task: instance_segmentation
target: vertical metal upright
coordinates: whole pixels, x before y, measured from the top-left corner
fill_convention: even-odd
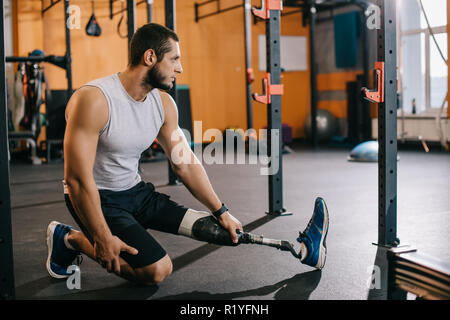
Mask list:
[[[363,45],[363,53],[362,57],[363,61],[363,70],[362,87],[366,87],[369,86],[369,72],[370,68],[369,63],[369,50],[370,46],[369,41],[369,33],[366,27],[367,23],[367,17],[365,13],[367,8],[367,4],[361,3],[361,9],[360,14],[362,25],[361,31],[362,30],[361,34]],[[362,100],[362,113],[363,119],[362,123],[363,127],[363,132],[362,136],[364,141],[371,140],[372,136],[372,125],[370,111],[370,104],[366,101]]]
[[[166,27],[176,32],[176,0],[165,0],[165,23]],[[171,166],[170,161],[168,161],[168,172],[169,180],[168,185],[175,185],[180,184],[177,177]],[[177,102],[176,85],[176,81],[174,81],[173,86],[169,93],[171,95],[175,102]]]
[[[397,53],[396,20],[396,0],[378,0],[380,26],[377,32],[377,58],[375,64],[375,70],[377,87],[374,91],[363,87],[363,95],[368,100],[378,104],[378,140],[379,144],[378,167],[378,243],[373,243],[378,246],[375,264],[380,269],[380,288],[373,290],[372,298],[393,299],[407,299],[404,291],[398,289],[395,283],[394,275],[395,259],[398,254],[415,251],[415,248],[408,245],[400,245],[400,241],[397,236],[397,66],[396,57]]]
[[[67,81],[68,82],[67,86],[67,90],[68,94],[67,97],[67,101],[69,100],[73,92],[72,75],[72,68],[71,45],[71,41],[70,30],[69,26],[67,22],[69,19],[69,12],[70,0],[64,0],[64,17],[65,33],[66,51],[65,55],[66,61],[66,67],[65,65]]]
[[[0,9],[1,16],[0,19],[0,44],[1,48],[0,53],[0,178],[0,269],[0,300],[15,299],[14,272],[12,234],[11,211],[10,189],[9,166],[8,131],[7,122],[6,79],[5,64],[5,47],[4,6],[2,2]]]
[[[245,48],[245,57],[246,79],[246,96],[247,118],[247,129],[253,129],[253,119],[252,96],[252,59],[252,32],[251,27],[251,0],[244,0],[244,26]]]
[[[136,0],[127,0],[127,21],[128,41],[128,45],[130,45],[132,37],[136,29],[135,8],[136,10]]]
[[[267,145],[267,153],[271,161],[269,165],[273,168],[276,162],[278,170],[268,175],[269,195],[269,210],[267,214],[276,216],[289,214],[283,207],[283,178],[282,155],[282,132],[281,109],[281,96],[283,93],[283,87],[281,83],[280,35],[280,21],[282,6],[282,0],[262,0],[262,10],[252,9],[253,14],[266,20],[266,62],[267,72],[263,81],[263,86],[264,96],[260,97],[254,95],[255,100],[262,103],[267,104],[267,118],[268,122]],[[276,150],[276,154],[272,154],[272,145],[277,139],[278,150]]]
[[[269,184],[269,214],[278,215],[287,211],[283,208],[282,157],[282,140],[281,101],[281,95],[273,95],[267,109],[268,123],[268,154],[272,162],[278,162],[278,169],[277,173],[268,176]],[[270,83],[273,85],[281,84],[280,37],[280,20],[281,14],[280,10],[270,10],[270,15],[266,23],[267,66],[267,72],[270,73]],[[276,155],[272,155],[272,141],[278,139],[278,150]],[[277,130],[273,134],[271,129]]]
[[[378,244],[388,246],[396,246],[400,243],[397,237],[397,69],[396,56],[397,52],[396,39],[396,0],[379,0],[379,5],[381,12],[381,27],[377,33],[377,47],[378,61],[384,62],[384,102],[378,103],[378,130],[379,150],[378,169],[379,175],[378,179],[379,185],[379,225]]]
[[[309,31],[310,37],[309,49],[310,53],[310,84],[311,106],[311,144],[314,150],[318,146],[317,123],[317,102],[318,98],[317,87],[317,76],[316,53],[315,45],[316,37],[316,14],[317,16],[316,0],[308,0],[311,2],[309,3],[310,29]]]

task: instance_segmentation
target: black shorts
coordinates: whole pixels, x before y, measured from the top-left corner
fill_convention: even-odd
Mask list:
[[[140,183],[128,190],[118,192],[107,190],[99,190],[102,210],[106,221],[112,233],[128,245],[137,249],[139,254],[133,255],[123,252],[120,255],[132,268],[138,268],[146,266],[158,261],[166,255],[166,251],[161,246],[145,229],[151,229],[174,234],[178,234],[178,229],[185,214],[188,209],[170,200],[168,195],[156,192],[153,184],[141,181]],[[88,239],[93,245],[93,240],[75,212],[68,194],[65,194],[65,198],[66,204],[72,216]]]

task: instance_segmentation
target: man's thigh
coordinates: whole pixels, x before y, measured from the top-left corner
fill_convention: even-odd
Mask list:
[[[169,196],[155,191],[154,187],[151,183],[147,183],[137,194],[135,201],[139,204],[137,213],[134,215],[136,219],[144,228],[151,229],[174,234],[178,234],[179,227],[188,209],[185,207],[171,200]]]
[[[134,255],[124,252],[120,253],[120,257],[126,261],[133,269],[144,267],[152,264],[160,260],[167,254],[164,249],[143,226],[139,224],[129,212],[118,207],[109,207],[102,203],[102,209],[105,219],[112,234],[116,236],[128,245],[138,250],[138,254]],[[80,220],[75,211],[68,195],[65,195],[66,204],[72,216],[84,234],[94,246],[92,238],[87,229]]]

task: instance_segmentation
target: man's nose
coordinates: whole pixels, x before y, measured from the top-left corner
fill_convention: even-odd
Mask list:
[[[175,68],[175,71],[180,74],[184,71],[183,70],[181,63]]]

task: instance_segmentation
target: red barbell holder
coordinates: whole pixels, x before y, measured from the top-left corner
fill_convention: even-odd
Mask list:
[[[270,104],[271,102],[271,96],[274,95],[283,95],[284,91],[283,85],[281,84],[271,84],[270,81],[270,73],[266,73],[263,79],[263,95],[259,95],[255,93],[252,96],[255,101],[265,104]]]
[[[252,13],[256,16],[262,19],[266,20],[270,18],[270,10],[282,10],[282,1],[280,0],[262,0],[261,3],[261,7],[260,9],[252,8]]]
[[[370,90],[364,87],[362,89],[363,98],[371,102],[376,103],[380,103],[384,102],[384,62],[375,62],[375,71],[377,79],[377,88],[374,90]]]

